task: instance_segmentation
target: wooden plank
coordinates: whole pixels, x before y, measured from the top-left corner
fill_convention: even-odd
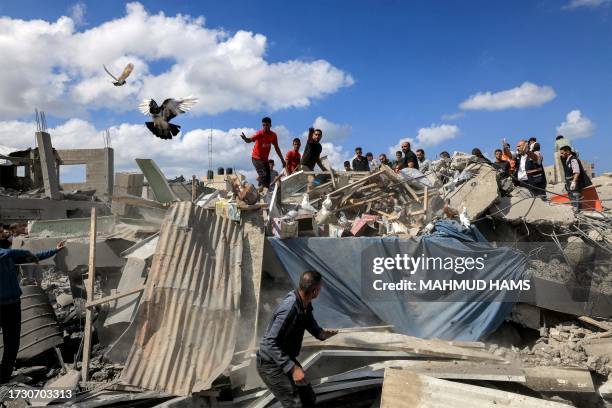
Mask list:
[[[396,193],[395,192],[391,192],[386,195],[379,195],[372,198],[356,202],[340,208],[333,210],[333,212],[337,212],[346,210],[347,209],[363,205],[383,198],[387,198],[392,196]]]
[[[612,331],[612,324],[606,323],[607,322],[602,322],[587,316],[581,316],[577,318],[579,320],[586,323],[599,328],[605,331]]]
[[[196,201],[197,195],[196,197],[197,191],[197,180],[195,175],[192,175],[191,201],[194,202]]]
[[[385,170],[381,170],[376,172],[353,183],[349,184],[334,191],[329,194],[334,195],[335,195],[346,190],[357,186],[364,183],[369,180],[385,172],[383,171]]]
[[[142,286],[108,296],[88,303],[86,305],[87,308],[91,308],[102,304],[110,302],[117,299],[137,293],[145,289],[145,285]]]
[[[373,332],[353,332],[351,333],[340,333],[328,339],[324,342],[308,338],[304,339],[302,346],[303,350],[316,348],[329,349],[334,348],[368,350],[399,351],[427,356],[461,360],[486,361],[505,361],[505,359],[487,351],[483,350],[464,348],[455,346],[446,341],[434,339],[424,339],[395,333]]]
[[[384,166],[383,170],[380,170],[383,172],[389,177],[398,182],[399,186],[403,189],[408,192],[413,199],[418,202],[422,202],[421,201],[414,190],[409,186],[407,184],[404,180],[398,180],[398,178],[397,174],[392,171],[389,167],[385,166]]]
[[[96,238],[97,222],[96,209],[94,206],[91,210],[90,238],[89,247],[88,278],[86,291],[88,304],[93,301],[93,296],[95,277],[95,260]],[[83,355],[81,375],[84,382],[88,380],[89,363],[91,348],[92,324],[92,310],[89,308],[86,309],[86,315],[84,333]]]

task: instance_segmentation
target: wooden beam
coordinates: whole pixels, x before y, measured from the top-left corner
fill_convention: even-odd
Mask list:
[[[578,320],[599,328],[605,331],[612,331],[612,324],[607,323],[605,322],[601,322],[590,317],[586,316],[582,316],[578,317]]]
[[[197,180],[195,175],[192,175],[192,179],[191,200],[193,202],[195,202],[197,197]]]
[[[88,304],[93,301],[93,296],[95,277],[95,258],[97,223],[96,209],[95,207],[91,209],[90,239],[89,246],[88,278],[86,291]],[[83,381],[88,381],[89,362],[91,349],[92,325],[92,309],[86,309],[84,335],[83,356],[81,374]]]
[[[329,194],[331,195],[335,195],[341,192],[346,190],[357,186],[358,185],[362,184],[371,179],[385,172],[383,171],[385,170],[381,170],[376,172],[353,183],[349,184],[334,191]]]
[[[383,198],[387,198],[392,196],[395,195],[395,192],[391,192],[386,194],[378,195],[375,197],[365,200],[359,201],[355,203],[346,206],[333,210],[333,212],[337,212],[365,204],[371,203],[372,202]]]
[[[88,302],[86,305],[87,308],[91,308],[102,304],[110,302],[117,299],[137,293],[145,289],[145,285],[139,287],[128,290],[95,300],[96,301]]]

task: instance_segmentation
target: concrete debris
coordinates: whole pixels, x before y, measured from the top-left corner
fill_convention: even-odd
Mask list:
[[[262,192],[231,169],[201,179],[180,177],[169,181],[152,159],[136,159],[142,173],[113,173],[113,149],[55,150],[47,133],[38,132],[38,148],[3,153],[4,164],[0,184],[0,235],[13,237],[13,248],[37,251],[52,247],[60,239],[67,239],[67,249],[49,260],[19,266],[23,288],[35,288],[40,314],[23,323],[31,352],[21,354],[16,371],[27,387],[66,388],[79,392],[78,401],[86,406],[103,406],[141,399],[149,406],[181,407],[230,406],[265,407],[275,400],[255,373],[254,354],[264,326],[284,294],[294,285],[270,247],[276,238],[324,239],[332,246],[336,239],[354,240],[387,237],[406,241],[429,233],[437,220],[450,219],[481,232],[495,246],[509,246],[528,255],[528,269],[523,276],[536,286],[535,295],[508,306],[508,321],[481,343],[423,339],[397,333],[383,322],[367,322],[383,328],[360,328],[360,316],[350,317],[354,326],[322,343],[305,337],[300,360],[321,406],[414,406],[443,404],[457,406],[592,406],[612,397],[612,350],[612,293],[609,255],[612,251],[612,222],[606,200],[612,200],[612,173],[592,178],[604,206],[603,211],[579,211],[551,201],[564,192],[562,184],[549,184],[547,200],[535,197],[482,159],[462,153],[431,162],[425,174],[412,168],[396,172],[384,165],[372,172],[337,172],[326,162],[328,171],[296,171]],[[93,207],[98,213],[93,301],[87,302],[90,212]],[[87,382],[80,379],[86,310],[93,312],[93,342]],[[85,183],[65,183],[57,177],[59,165],[85,164],[88,169]],[[32,334],[44,329],[52,331],[45,340]],[[16,177],[16,165],[26,166],[25,176]]]
[[[526,197],[516,194],[509,197],[503,197],[494,205],[491,212],[493,217],[514,224],[526,223],[531,225],[538,226],[547,225],[568,227],[575,223],[575,218],[573,210],[568,206],[551,204],[539,198],[528,196],[530,197]]]

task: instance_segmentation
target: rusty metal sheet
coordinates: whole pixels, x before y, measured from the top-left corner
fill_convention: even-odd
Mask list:
[[[239,223],[220,217],[189,202],[180,202],[173,205],[167,214],[160,232],[159,241],[144,293],[133,323],[135,335],[121,378],[123,382],[148,389],[186,396],[196,391],[208,389],[214,379],[220,375],[229,364],[234,353],[238,330],[241,286],[241,267],[243,248],[243,229]]]
[[[406,370],[386,368],[384,378],[380,408],[415,408],[426,407],[430,408],[445,407],[468,407],[473,408],[502,406],[519,408],[530,407],[536,408],[547,407],[553,408],[570,407],[569,405],[526,396],[519,394],[488,388],[444,380],[431,377]]]
[[[22,286],[21,307],[21,330],[19,351],[17,358],[20,360],[26,360],[34,357],[50,349],[63,343],[63,334],[60,330],[57,323],[54,311],[49,302],[48,297],[41,287],[33,285]],[[4,348],[2,337],[2,331],[0,328],[0,355],[4,352]]]

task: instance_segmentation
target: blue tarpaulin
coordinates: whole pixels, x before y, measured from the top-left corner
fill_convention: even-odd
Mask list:
[[[455,222],[439,221],[429,235],[411,239],[401,239],[393,237],[331,238],[298,238],[290,239],[268,238],[280,263],[294,285],[298,285],[300,274],[306,270],[316,270],[322,273],[324,278],[324,287],[319,298],[313,302],[315,316],[321,325],[327,327],[344,327],[383,324],[393,325],[396,332],[419,337],[470,341],[479,340],[496,329],[505,319],[514,304],[509,299],[509,291],[448,290],[439,292],[423,291],[419,292],[389,291],[373,293],[370,287],[374,279],[386,281],[397,281],[400,271],[390,271],[375,275],[369,265],[374,257],[394,257],[406,254],[411,257],[449,258],[484,257],[483,268],[476,273],[467,272],[459,274],[453,271],[433,271],[421,268],[414,271],[410,278],[414,280],[433,279],[445,276],[458,280],[476,278],[487,282],[496,281],[521,281],[526,265],[525,256],[519,251],[509,248],[497,248],[487,242],[475,227],[465,228]]]

